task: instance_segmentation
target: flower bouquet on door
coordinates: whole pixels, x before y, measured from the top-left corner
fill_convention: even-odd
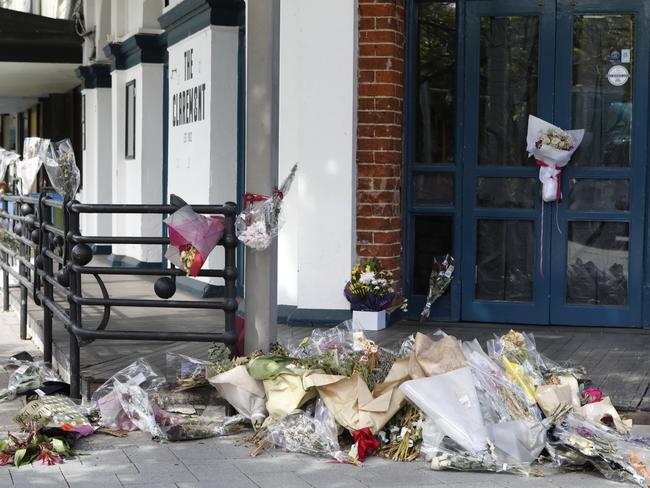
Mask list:
[[[168,227],[170,244],[165,255],[168,260],[179,268],[184,270],[189,276],[197,276],[210,253],[222,238],[225,227],[225,222],[223,216],[206,216],[196,213],[188,204],[173,213],[164,221]]]
[[[529,114],[527,137],[527,149],[529,156],[534,156],[540,169],[539,178],[542,183],[542,198],[544,202],[561,201],[560,181],[562,168],[566,165],[584,138],[584,129],[576,130],[564,130],[537,117]]]

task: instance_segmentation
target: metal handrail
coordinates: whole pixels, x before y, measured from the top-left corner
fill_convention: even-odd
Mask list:
[[[21,293],[20,317],[21,321],[21,338],[26,339],[27,309],[27,293],[31,294],[33,301],[43,309],[43,330],[44,360],[50,363],[52,359],[52,326],[54,317],[60,320],[68,332],[71,388],[71,397],[79,398],[80,391],[80,347],[95,340],[124,340],[221,342],[227,345],[233,354],[236,341],[235,316],[238,305],[236,293],[236,281],[239,273],[236,264],[237,241],[234,228],[237,206],[231,202],[221,205],[203,205],[191,206],[199,213],[224,216],[225,224],[224,236],[219,244],[224,248],[225,262],[223,269],[202,269],[198,276],[223,278],[225,284],[223,298],[211,301],[155,299],[139,299],[110,297],[101,275],[161,276],[170,278],[173,282],[186,273],[174,267],[124,267],[88,266],[93,256],[91,244],[120,244],[169,245],[169,238],[145,236],[82,236],[79,227],[79,214],[158,214],[162,216],[173,212],[178,208],[171,205],[107,204],[85,204],[74,201],[55,200],[42,193],[38,198],[18,195],[0,195],[0,223],[9,239],[18,244],[17,250],[0,241],[0,265],[3,287],[3,310],[9,310],[9,275],[16,279]],[[110,322],[111,307],[129,307],[177,308],[211,310],[222,310],[225,316],[225,332],[215,332],[119,330],[107,329]],[[94,329],[83,325],[83,307],[99,306],[105,309],[100,323]],[[83,296],[82,279],[83,275],[92,275],[101,289],[102,298]],[[64,229],[55,226],[51,209],[62,209],[64,218]],[[69,303],[69,310],[53,299],[56,292]],[[13,212],[9,212],[9,202],[13,203]],[[18,270],[14,269],[13,263],[18,263]]]

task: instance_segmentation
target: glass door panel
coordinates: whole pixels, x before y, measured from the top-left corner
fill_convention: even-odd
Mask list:
[[[548,320],[548,285],[542,278],[545,264],[541,259],[541,241],[550,246],[549,233],[543,232],[536,162],[528,158],[525,145],[529,113],[552,117],[554,31],[555,5],[533,1],[467,1],[466,90],[465,167],[463,225],[464,244],[462,302],[462,320],[531,323]]]
[[[537,109],[539,50],[539,18],[535,16],[482,16],[480,22],[480,76],[479,109],[479,165],[525,166],[528,160],[524,145],[520,143],[526,139],[528,113],[535,113]]]
[[[585,139],[562,174],[566,198],[555,208],[557,224],[552,228],[551,323],[583,325],[640,326],[642,305],[643,236],[646,146],[647,63],[648,55],[647,29],[639,29],[638,17],[646,8],[641,0],[620,0],[615,7],[626,14],[610,13],[601,2],[577,3],[573,9],[563,5],[558,8],[557,39],[556,121],[559,126],[585,129]],[[559,48],[567,45],[573,46],[569,50]]]

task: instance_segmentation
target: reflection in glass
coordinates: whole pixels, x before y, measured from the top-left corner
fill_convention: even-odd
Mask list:
[[[538,183],[537,178],[515,178],[479,177],[477,180],[477,197],[476,202],[478,207],[489,208],[534,208],[538,197],[537,193]]]
[[[477,220],[477,258],[475,298],[481,300],[532,301],[533,297],[533,276],[535,235],[534,230],[534,222],[526,220],[511,221],[503,220]]]
[[[632,99],[634,56],[634,15],[609,15],[587,16],[574,16],[573,33],[573,54],[572,110],[573,114],[572,127],[585,129],[585,138],[573,157],[571,163],[580,166],[599,166],[622,167],[631,165],[632,137]],[[626,83],[621,86],[614,86],[608,80],[607,73],[613,65],[622,65],[629,71],[630,77]],[[630,51],[628,64],[620,57],[625,49]]]
[[[419,59],[415,90],[417,94],[416,119],[416,161],[428,163],[454,163],[454,129],[455,119],[454,94],[456,51],[456,13],[455,2],[437,2],[418,5]]]
[[[453,249],[453,216],[428,216],[420,215],[414,217],[414,243],[413,290],[414,294],[421,295],[426,295],[429,287],[429,278],[432,268],[433,258],[451,254]]]
[[[414,201],[416,204],[439,205],[453,205],[454,191],[454,186],[453,175],[448,173],[421,173],[414,176]]]
[[[481,17],[480,58],[479,143],[478,160],[479,165],[501,165],[522,166],[528,164],[528,156],[525,150],[528,115],[537,113],[538,70],[538,49],[539,41],[538,16],[514,16],[512,17]]]
[[[569,208],[573,210],[617,210],[624,211],[629,210],[629,180],[625,179],[576,179],[574,178],[570,180],[569,200]]]
[[[629,224],[625,222],[573,221],[569,223],[567,282],[566,297],[567,303],[573,303],[599,305],[627,305],[629,242]]]

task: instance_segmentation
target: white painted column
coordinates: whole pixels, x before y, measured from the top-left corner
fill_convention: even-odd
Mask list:
[[[279,52],[280,0],[247,0],[247,70],[246,149],[246,191],[270,195],[278,179],[279,84]],[[267,350],[270,343],[276,341],[277,331],[277,244],[275,240],[268,250],[260,251],[247,250],[246,257],[245,298],[246,320],[245,347],[247,353],[261,348]]]
[[[112,202],[112,148],[111,89],[107,88],[83,89],[82,94],[85,98],[85,115],[86,135],[85,148],[83,152],[84,169],[83,174],[82,190],[79,195],[80,202],[92,204]],[[84,235],[111,235],[111,216],[107,214],[81,214],[81,230]]]
[[[343,288],[356,258],[356,162],[357,4],[355,0],[282,0],[280,116],[280,178],[284,177],[295,162],[299,164],[296,180],[285,202],[286,225],[279,236],[279,304],[296,305],[300,309],[349,310],[349,305],[343,294]]]
[[[161,64],[139,64],[127,70],[117,70],[112,72],[113,154],[113,186],[112,191],[113,203],[144,204],[160,204],[162,200],[162,158],[163,136],[162,132],[163,98],[163,68]],[[113,234],[125,236],[162,236],[162,218],[158,215],[130,215],[114,214],[113,219]],[[126,84],[132,80],[136,82],[136,90],[135,157],[130,159],[125,158],[125,133],[126,117],[125,100]],[[162,258],[161,246],[157,245],[130,245],[113,245],[113,254],[128,256],[144,262],[160,262]]]

